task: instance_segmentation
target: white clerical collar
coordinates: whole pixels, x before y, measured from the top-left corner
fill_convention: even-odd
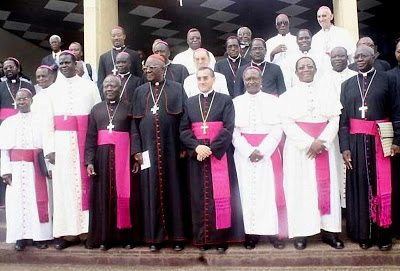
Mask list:
[[[11,79],[9,79],[7,80],[14,84],[18,82],[19,82],[19,78],[15,78]]]
[[[124,45],[120,47],[114,47],[113,45],[113,49],[119,51],[123,50],[125,47],[125,45]]]
[[[114,100],[107,100],[108,104],[113,105],[114,105],[118,103],[118,99]]]
[[[299,85],[306,88],[310,88],[310,87],[314,86],[314,81],[310,82],[300,82]]]
[[[235,63],[236,61],[240,59],[240,54],[235,58],[233,58],[228,55],[228,57],[231,61]]]
[[[332,23],[328,28],[324,29],[322,29],[324,33],[325,32],[329,32],[333,25]]]
[[[250,44],[240,44],[240,48],[242,49],[250,46],[248,45]]]
[[[256,98],[261,95],[262,95],[262,90],[260,89],[261,90],[254,94],[251,94],[248,92],[247,91],[245,92],[247,96],[249,96],[251,98]]]
[[[201,93],[206,99],[209,95],[210,94],[215,90],[211,89],[211,90],[207,92],[203,92]]]
[[[374,67],[373,66],[370,70],[364,73],[360,71],[359,70],[359,75],[360,73],[363,77],[367,77],[368,74],[374,71]]]
[[[130,72],[126,72],[128,73],[119,73],[119,76],[122,78],[126,77],[130,75]]]
[[[267,62],[264,60],[262,62],[258,63],[255,63],[252,59],[251,63],[252,67],[253,65],[257,66],[260,66],[264,64],[265,63]]]

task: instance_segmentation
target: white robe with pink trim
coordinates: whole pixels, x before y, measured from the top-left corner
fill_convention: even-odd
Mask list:
[[[243,213],[244,226],[246,234],[267,235],[277,235],[279,230],[277,209],[275,199],[275,177],[270,156],[274,152],[280,141],[282,136],[282,131],[279,117],[279,107],[278,98],[272,95],[262,92],[252,95],[246,93],[233,99],[235,110],[235,127],[233,135],[233,144],[235,148],[234,156],[238,180]],[[242,133],[249,134],[269,134],[258,147],[252,147],[242,135]],[[264,155],[264,158],[258,162],[254,163],[250,161],[249,157],[256,148]]]
[[[40,223],[36,199],[35,184],[35,169],[32,162],[18,161],[10,161],[9,149],[38,149],[42,148],[43,132],[40,117],[31,113],[19,113],[4,120],[0,127],[1,170],[1,175],[8,174],[12,174],[12,183],[6,187],[6,223],[7,227],[6,240],[7,243],[14,243],[18,240],[25,239],[32,239],[35,241],[43,241],[52,239],[51,198],[49,194],[49,221],[45,223]]]
[[[330,85],[313,82],[309,84],[302,82],[279,97],[282,113],[282,123],[286,138],[283,155],[284,186],[288,219],[288,230],[289,238],[311,236],[319,233],[321,229],[331,232],[341,232],[341,213],[339,189],[339,184],[341,180],[342,162],[338,147],[337,137],[339,117],[342,107]],[[315,164],[315,159],[309,159],[306,154],[315,139],[304,132],[295,122],[322,123],[320,122],[329,122],[318,139],[326,141],[325,145],[329,153],[330,183],[330,214],[321,216],[319,208]]]
[[[53,194],[54,200],[53,231],[54,237],[73,236],[88,232],[89,210],[82,210],[82,196],[81,181],[80,160],[76,131],[56,131],[52,130],[46,138],[44,150],[45,155],[55,150],[55,163],[53,171]],[[89,115],[90,111],[94,105],[100,101],[99,91],[93,82],[76,76],[71,78],[66,78],[61,74],[59,74],[55,83],[48,88],[47,96],[49,100],[50,111],[47,122],[53,122],[53,116],[68,116]]]

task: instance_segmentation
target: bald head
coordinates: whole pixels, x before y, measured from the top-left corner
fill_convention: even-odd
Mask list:
[[[348,59],[347,50],[343,47],[336,47],[331,50],[330,57],[331,63],[333,70],[337,72],[341,72],[347,67],[348,63]]]
[[[329,29],[332,24],[333,16],[333,15],[330,8],[326,6],[322,6],[318,9],[317,14],[317,18],[318,22],[323,30],[325,30]]]
[[[357,46],[363,45],[367,46],[373,49],[375,54],[376,48],[376,47],[373,40],[369,37],[364,37],[360,38],[357,42],[356,46],[359,47]]]
[[[372,48],[365,45],[361,45],[356,48],[354,59],[357,66],[358,70],[362,72],[366,72],[370,70],[373,66],[374,58],[374,51]]]
[[[250,43],[252,38],[252,31],[247,27],[240,27],[237,32],[237,36],[240,42],[240,44],[242,44],[246,46],[249,46]]]
[[[284,36],[289,33],[289,19],[287,15],[285,14],[279,14],[276,18],[276,28],[278,31],[278,33]]]
[[[121,52],[117,54],[115,62],[116,63],[116,67],[117,69],[119,74],[124,74],[129,72],[131,68],[131,58],[129,54],[125,52]]]

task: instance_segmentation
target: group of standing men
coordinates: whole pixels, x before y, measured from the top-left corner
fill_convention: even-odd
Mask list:
[[[3,67],[6,79],[0,85],[0,129],[1,175],[6,185],[7,242],[16,242],[15,250],[23,250],[30,238],[39,249],[47,247],[46,240],[56,239],[55,248],[63,249],[83,241],[86,247],[106,250],[119,244],[128,249],[140,243],[148,244],[151,251],[157,251],[168,244],[176,251],[182,250],[189,239],[203,251],[213,247],[223,254],[229,243],[243,243],[247,249],[253,249],[261,236],[268,236],[274,248],[284,248],[286,238],[294,238],[295,249],[306,249],[308,237],[322,232],[322,241],[337,249],[345,247],[338,235],[341,230],[341,207],[346,207],[347,235],[364,249],[377,245],[382,250],[391,249],[393,233],[398,231],[398,194],[392,187],[397,187],[392,157],[400,152],[400,84],[398,67],[388,72],[381,71],[385,65],[378,65],[375,48],[369,38],[360,39],[356,47],[345,30],[331,24],[333,16],[328,7],[321,7],[316,14],[322,29],[312,37],[310,30],[301,29],[295,37],[289,33],[289,18],[282,13],[276,17],[277,36],[265,41],[260,38],[251,39],[251,31],[247,28],[239,28],[237,37],[229,37],[226,42],[226,56],[216,62],[212,53],[201,47],[201,33],[196,29],[189,30],[187,36],[188,49],[171,60],[168,43],[157,39],[152,46],[153,54],[147,58],[142,71],[138,54],[125,46],[125,32],[120,26],[111,30],[113,49],[100,56],[97,89],[91,73],[89,79],[79,76],[80,44],[72,43],[68,51],[54,52],[53,64],[39,66],[37,73],[38,92],[19,76],[20,62],[14,58],[5,59]],[[383,123],[393,128],[393,141],[388,154],[384,154],[377,124]],[[347,64],[354,59],[355,71],[351,71]],[[400,47],[397,43],[396,58],[400,61]],[[82,75],[92,69],[84,64]]]

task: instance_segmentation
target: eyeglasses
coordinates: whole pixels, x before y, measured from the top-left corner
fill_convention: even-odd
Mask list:
[[[275,23],[277,24],[275,25],[282,25],[282,24],[286,26],[287,25],[290,23],[287,21],[280,21]]]
[[[147,72],[145,71],[151,71],[160,67],[161,66],[143,66],[142,70],[143,68],[143,71]]]

